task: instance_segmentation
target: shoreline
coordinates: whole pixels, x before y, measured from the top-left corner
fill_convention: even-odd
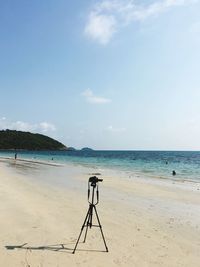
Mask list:
[[[15,162],[19,161],[24,162],[38,164],[40,164],[54,166],[63,166],[63,164],[59,163],[50,162],[46,160],[35,160],[23,158],[19,158],[15,159],[10,157],[4,157],[0,156],[0,161],[5,160],[5,161],[8,160]]]
[[[180,184],[195,185],[200,185],[200,180],[194,179],[189,179],[172,177],[170,178],[166,176],[156,175],[158,176],[151,174],[144,174],[143,172],[137,171],[127,171],[114,168],[104,167],[105,166],[99,167],[92,167],[81,163],[67,162],[63,163],[53,162],[50,160],[40,160],[25,158],[19,158],[15,159],[11,157],[6,157],[0,156],[0,161],[1,161],[20,162],[28,163],[45,165],[49,166],[66,167],[66,166],[75,167],[79,166],[79,167],[87,169],[92,169],[95,171],[92,173],[98,173],[100,176],[102,171],[106,173],[111,173],[115,176],[127,177],[135,179],[145,179],[147,183],[148,181],[154,183],[161,181],[168,183],[169,182],[175,184],[182,185]]]
[[[45,153],[41,152],[19,153],[18,158],[22,158],[31,160],[34,159],[38,161],[51,162],[53,161],[59,164],[67,164],[82,165],[82,166],[106,169],[112,169],[120,172],[122,171],[126,173],[137,175],[148,178],[150,177],[154,178],[174,180],[176,181],[180,180],[187,181],[200,182],[200,173],[199,169],[200,159],[200,154],[197,152],[173,152],[165,151],[161,152],[153,151],[152,152],[148,151],[130,151],[124,154],[117,150],[113,155],[111,150],[104,153],[100,151],[93,151],[93,153],[85,154],[77,151],[71,154],[47,151]],[[0,156],[14,157],[14,154],[0,153]],[[174,170],[176,171],[176,175],[172,175]]]

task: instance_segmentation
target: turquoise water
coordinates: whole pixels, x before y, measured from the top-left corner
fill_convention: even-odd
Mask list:
[[[200,181],[200,152],[184,151],[44,151],[40,152],[30,151],[20,151],[18,154],[18,158],[22,158],[38,160],[46,160],[64,164],[68,162],[70,163],[83,165],[88,167],[104,169],[105,168],[140,174],[146,177],[164,178],[180,180],[189,180]],[[14,157],[14,151],[1,151],[0,156],[7,157]],[[176,175],[172,177],[172,171],[176,170]]]

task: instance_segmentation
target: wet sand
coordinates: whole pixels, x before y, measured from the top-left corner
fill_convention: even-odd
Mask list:
[[[58,166],[42,165],[37,163],[16,161],[7,159],[0,162],[0,266],[16,267],[21,266],[31,267],[92,266],[128,266],[149,267],[153,266],[186,267],[199,265],[200,243],[200,185],[196,183],[153,180],[134,176],[130,177],[123,174],[105,170],[91,169],[78,166]],[[96,206],[101,221],[109,252],[106,252],[99,228],[95,227],[89,229],[86,243],[82,243],[82,238],[75,254],[72,254],[74,246],[79,234],[88,209],[87,196],[87,181],[91,174],[101,172],[101,176],[104,180],[100,185],[100,203]]]

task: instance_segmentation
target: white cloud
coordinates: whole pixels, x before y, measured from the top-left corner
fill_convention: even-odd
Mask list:
[[[105,104],[111,102],[111,100],[107,98],[104,98],[99,96],[95,96],[91,89],[86,89],[88,90],[85,90],[82,94],[85,98],[87,102],[94,104]]]
[[[182,6],[194,3],[200,0],[171,0],[155,1],[148,5],[136,4],[134,0],[102,0],[94,5],[91,10],[88,16],[87,22],[85,28],[85,34],[92,39],[93,39],[104,45],[108,43],[111,39],[115,32],[116,32],[121,28],[135,21],[142,21],[150,17],[156,16],[166,11],[171,8],[178,6]]]
[[[107,130],[111,132],[119,132],[117,133],[121,132],[125,132],[126,130],[127,129],[123,127],[121,128],[116,128],[111,125],[107,127]]]
[[[28,131],[32,131],[36,130],[37,126],[36,124],[32,124],[25,122],[21,121],[18,121],[10,123],[9,129],[15,130]]]
[[[40,124],[39,122],[38,128],[40,128],[43,132],[54,131],[56,130],[56,128],[53,124],[46,122],[41,122]]]
[[[29,122],[18,121],[12,122],[8,121],[5,117],[1,117],[3,118],[0,118],[0,129],[3,130],[7,129],[14,130],[24,131],[37,132],[41,132],[45,133],[46,132],[55,131],[56,129],[56,128],[53,124],[46,122],[42,122],[34,124],[28,123]]]
[[[113,16],[103,15],[99,15],[95,13],[91,13],[89,17],[88,22],[85,28],[85,34],[89,36],[92,36],[92,38],[97,40],[98,41],[103,44],[107,44],[114,33],[115,32],[116,24],[115,18]]]

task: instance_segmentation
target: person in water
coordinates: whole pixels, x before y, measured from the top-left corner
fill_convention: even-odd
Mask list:
[[[172,172],[172,175],[176,175],[176,171],[174,169]]]

